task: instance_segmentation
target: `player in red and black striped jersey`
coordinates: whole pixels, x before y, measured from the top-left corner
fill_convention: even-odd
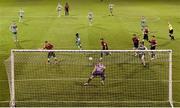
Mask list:
[[[50,58],[53,57],[55,61],[55,63],[57,63],[57,59],[55,53],[53,51],[49,51],[48,54],[48,63],[50,63]],[[50,43],[47,41],[45,41],[43,49],[50,50],[52,50],[54,46]]]
[[[149,41],[150,45],[150,50],[155,50],[157,45],[157,41],[154,35],[153,35],[151,40]],[[152,61],[155,57],[155,52],[151,52],[151,59]]]
[[[134,47],[133,48],[134,50],[138,49],[139,45],[139,39],[137,35],[135,34],[133,34],[133,38],[132,39]]]
[[[133,34],[133,38],[132,39],[133,43],[134,47],[133,45],[133,50],[137,50],[139,46],[139,39],[137,35],[135,34]],[[135,51],[135,56],[137,56],[137,53]]]
[[[143,39],[144,40],[145,40],[149,41],[148,34],[149,34],[149,30],[147,26],[146,26],[143,31],[144,36]]]
[[[101,44],[102,50],[108,50],[108,46],[107,42],[105,42],[103,38],[99,39],[101,40]],[[107,52],[104,54],[109,55],[112,53]],[[101,57],[103,57],[103,54],[105,53],[101,53]]]

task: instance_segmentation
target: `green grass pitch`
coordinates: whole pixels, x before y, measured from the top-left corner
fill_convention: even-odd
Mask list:
[[[56,49],[77,49],[74,40],[76,31],[80,33],[82,44],[84,49],[100,49],[99,39],[102,37],[107,40],[111,49],[132,49],[132,44],[131,39],[133,33],[141,33],[140,28],[140,18],[143,14],[146,17],[150,31],[154,32],[157,38],[158,44],[158,49],[173,49],[173,100],[175,106],[180,107],[180,54],[180,50],[178,46],[180,41],[180,16],[179,12],[180,8],[180,1],[172,0],[153,0],[149,1],[141,0],[110,0],[114,5],[114,16],[109,16],[108,5],[109,1],[105,0],[101,3],[100,0],[68,0],[70,7],[70,16],[64,16],[64,14],[59,18],[56,11],[57,0],[30,0],[26,1],[22,0],[0,0],[0,106],[4,107],[9,105],[9,92],[8,83],[4,61],[9,58],[11,49],[37,49],[41,48],[44,41],[48,40],[54,44]],[[58,93],[65,93],[61,95],[55,94],[50,94],[49,95],[61,101],[57,106],[126,106],[169,106],[169,103],[148,103],[144,102],[132,104],[127,103],[127,101],[132,99],[130,95],[131,89],[131,85],[138,82],[123,82],[119,80],[115,83],[111,83],[113,78],[118,76],[122,78],[125,76],[129,78],[133,74],[135,78],[139,78],[139,75],[128,70],[129,64],[123,64],[124,69],[127,70],[127,73],[118,75],[115,73],[110,74],[107,80],[107,86],[102,87],[96,83],[100,80],[96,79],[91,83],[95,84],[94,86],[85,88],[78,84],[87,80],[82,78],[88,77],[89,72],[81,73],[79,72],[80,70],[91,71],[92,68],[87,66],[84,68],[70,68],[59,65],[52,66],[46,65],[39,66],[29,64],[29,70],[31,70],[23,73],[23,68],[28,66],[21,64],[18,69],[20,73],[16,76],[22,78],[29,76],[43,78],[51,74],[51,77],[56,79],[62,77],[66,77],[67,73],[60,73],[65,71],[60,68],[68,69],[66,71],[70,71],[70,76],[65,86],[63,82],[53,81],[42,81],[39,86],[36,82],[32,87],[31,93],[41,93],[42,90],[48,89],[45,85],[49,84],[51,85],[55,84],[60,86],[54,89],[50,89],[43,94],[39,95],[37,99],[45,97],[53,90]],[[154,86],[162,90],[157,92],[160,97],[147,96],[144,91],[135,91],[138,93],[142,93],[141,97],[134,96],[134,100],[138,101],[139,100],[144,99],[149,101],[154,99],[158,100],[162,100],[161,94],[167,92],[167,88],[161,88],[161,86]],[[9,31],[9,26],[13,21],[17,22],[19,43],[18,45],[14,44],[11,33]],[[170,21],[175,30],[175,41],[171,41],[168,36],[168,21]],[[88,10],[92,10],[95,18],[92,27],[88,26],[87,16]],[[23,23],[18,23],[18,12],[21,7],[25,10],[25,19]],[[162,74],[157,74],[157,72],[148,70],[148,74],[140,74],[142,78],[156,78],[154,77]],[[20,98],[26,100],[31,100],[34,96],[30,94],[26,94],[27,96],[19,95]],[[24,86],[24,88],[20,87],[18,92],[22,93],[26,93],[29,89]],[[51,102],[42,102],[44,106],[56,106],[53,101]],[[73,76],[73,70],[79,70],[78,76],[79,80],[73,79],[77,76]],[[77,94],[76,97],[68,97],[65,94],[69,95],[68,89],[72,89],[71,93]],[[30,106],[42,106],[33,100]],[[43,74],[31,74],[30,71],[32,71],[35,70]],[[140,90],[145,90],[146,86],[140,85],[138,86]],[[110,67],[121,70],[123,67],[111,66]],[[155,68],[159,69],[162,67],[155,63]],[[20,84],[23,85],[31,85],[30,82]],[[100,94],[96,95],[96,91],[100,91],[104,91]],[[65,5],[65,0],[61,0],[61,4]],[[110,86],[115,90],[108,91]],[[68,99],[75,102],[68,103],[67,104]],[[125,102],[123,103],[116,102],[120,100]],[[46,68],[41,70],[42,66],[46,66]],[[94,97],[96,102],[91,102]],[[126,94],[122,91],[127,89]],[[22,105],[26,105],[29,103],[22,103]],[[49,97],[43,100],[48,101]],[[117,86],[120,82],[122,86]],[[53,72],[48,74],[47,71]],[[36,86],[40,88],[32,88]],[[74,91],[72,87],[76,87]],[[118,93],[116,89],[120,89]],[[142,72],[145,71],[142,67]],[[155,83],[154,83],[154,85],[160,85]],[[81,62],[87,62],[86,60]],[[103,97],[104,101],[101,101]],[[89,102],[85,101],[89,99]],[[99,99],[101,102],[98,103]]]

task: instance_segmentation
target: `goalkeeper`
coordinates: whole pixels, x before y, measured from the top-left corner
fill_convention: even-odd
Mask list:
[[[53,57],[55,61],[55,63],[57,63],[57,59],[55,53],[52,51],[48,51],[48,62],[50,65],[50,61],[51,57]],[[50,50],[52,50],[54,46],[50,43],[47,41],[45,41],[43,49]]]
[[[85,85],[89,85],[90,81],[94,78],[99,76],[101,79],[101,84],[104,85],[105,75],[105,68],[106,68],[103,64],[101,60],[99,60],[97,64],[95,66],[93,70],[91,75],[88,80],[84,85],[87,86]]]

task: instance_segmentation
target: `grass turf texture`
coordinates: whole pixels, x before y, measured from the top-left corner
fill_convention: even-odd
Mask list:
[[[180,2],[176,1],[148,1],[150,2],[132,0],[134,1],[127,1],[115,0],[111,2],[115,4],[114,11],[115,17],[108,16],[108,5],[107,1],[101,2],[98,0],[91,0],[87,1],[81,0],[69,0],[70,8],[71,8],[69,17],[62,16],[61,18],[56,17],[57,14],[55,9],[57,5],[57,1],[40,0],[38,1],[32,0],[28,1],[2,0],[0,2],[0,43],[1,50],[0,51],[0,74],[1,72],[0,81],[0,106],[8,106],[9,94],[8,84],[7,79],[4,62],[10,55],[10,49],[14,48],[35,49],[40,48],[45,40],[49,40],[51,42],[55,45],[55,49],[77,49],[74,42],[74,36],[77,31],[80,33],[83,46],[84,49],[100,49],[99,40],[103,36],[109,43],[110,49],[132,49],[131,41],[131,37],[132,33],[140,33],[140,18],[142,15],[146,16],[150,30],[154,32],[157,36],[158,44],[158,49],[173,49],[173,98],[175,102],[175,106],[180,106],[180,96],[179,92],[180,84],[179,80],[180,78],[179,68],[180,63],[179,58],[180,60],[180,49],[178,48],[180,29],[180,16],[178,13]],[[21,6],[25,11],[25,21],[22,23],[17,23],[19,30],[19,45],[16,45],[13,43],[11,33],[7,30],[12,21],[18,22],[18,18],[17,13]],[[61,103],[62,106],[117,106],[127,106],[127,104],[123,103],[119,105],[119,103],[101,103],[97,104],[87,103],[73,103],[75,102],[69,104],[65,103]],[[170,41],[168,34],[167,22],[170,21],[175,29],[175,41]],[[87,17],[87,11],[92,10],[95,16],[94,25],[91,27],[88,26]],[[147,103],[137,103],[134,105],[141,106],[168,106],[168,103],[163,104],[159,103],[155,103],[151,104]],[[93,91],[100,90],[105,90],[100,86],[88,89]],[[44,106],[49,106],[50,103],[43,103]],[[33,104],[38,106],[40,104],[34,103]],[[66,1],[62,1],[63,5]],[[121,95],[117,97],[122,98]],[[74,83],[70,81],[69,83]]]

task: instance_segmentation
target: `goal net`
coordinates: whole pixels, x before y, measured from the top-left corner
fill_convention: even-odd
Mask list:
[[[173,106],[172,101],[172,50],[153,50],[155,51],[147,50],[111,50],[107,51],[97,50],[52,50],[56,56],[55,60],[52,56],[48,63],[48,53],[51,51],[45,50],[11,50],[11,57],[10,61],[7,66],[7,72],[9,77],[10,93],[10,106],[13,107],[69,107],[116,107],[166,107]],[[106,67],[105,74],[105,85],[100,85],[101,78],[96,77],[85,87],[84,84],[88,79],[90,77],[95,64],[99,61],[99,58]],[[143,66],[141,57],[140,52],[144,52],[144,58],[145,64]],[[152,53],[156,55],[152,61],[151,55]],[[103,54],[102,58],[99,57]],[[135,54],[139,54],[136,57]]]

